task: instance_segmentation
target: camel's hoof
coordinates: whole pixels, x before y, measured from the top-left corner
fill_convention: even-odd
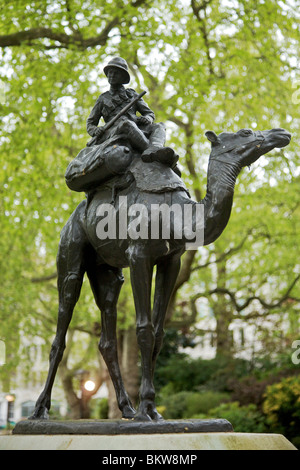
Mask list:
[[[134,419],[136,415],[136,410],[132,407],[129,405],[127,405],[123,408],[122,413],[122,418],[125,419]]]
[[[152,414],[151,415],[152,420],[157,421],[164,421],[164,420],[163,416],[159,413],[158,414],[157,410],[153,410]]]
[[[43,406],[38,406],[40,407],[36,407],[36,408],[31,416],[28,417],[28,420],[41,420],[39,419],[48,420],[49,418],[48,410],[47,408]]]
[[[141,422],[151,422],[152,420],[150,416],[146,413],[139,412],[135,414],[134,421]]]
[[[137,413],[134,419],[134,420],[139,421],[162,421],[163,417],[159,414],[156,408],[155,403],[151,400],[146,400],[142,402],[141,403]]]

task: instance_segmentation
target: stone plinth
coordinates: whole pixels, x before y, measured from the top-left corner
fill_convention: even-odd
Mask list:
[[[112,456],[117,455],[119,456],[126,455],[134,456],[139,455],[137,460],[146,463],[146,458],[151,459],[151,451],[172,451],[170,455],[183,456],[187,456],[184,452],[188,451],[190,455],[198,455],[198,463],[200,458],[196,451],[207,450],[297,450],[284,436],[277,434],[262,434],[250,433],[218,432],[216,433],[191,433],[159,434],[153,435],[149,434],[131,435],[36,435],[20,435],[0,436],[0,450],[91,450],[106,451],[105,456],[110,451]],[[145,451],[141,454],[136,454],[131,451],[141,451]],[[116,455],[112,451],[118,451]]]
[[[172,451],[172,455],[180,455],[180,452],[187,452],[191,453],[202,450],[297,450],[284,436],[278,434],[234,433],[232,425],[225,419],[195,420],[190,420],[169,420],[154,422],[143,422],[128,420],[84,420],[68,421],[28,420],[20,421],[15,427],[12,435],[0,437],[0,450],[84,450],[123,451],[123,454],[132,451],[147,451],[151,457],[151,451],[163,450]],[[138,462],[144,462],[143,457]]]

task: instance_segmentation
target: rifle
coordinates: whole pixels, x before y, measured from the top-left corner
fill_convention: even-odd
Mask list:
[[[107,123],[102,128],[106,131],[113,126],[116,121],[123,115],[140,99],[148,92],[144,91],[143,91],[135,98],[129,103],[114,117]],[[98,137],[96,134],[87,144],[88,147],[96,144]]]

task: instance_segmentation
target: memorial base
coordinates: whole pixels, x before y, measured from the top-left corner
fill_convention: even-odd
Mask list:
[[[148,421],[128,420],[124,419],[118,420],[96,420],[90,419],[88,420],[70,420],[66,421],[54,420],[24,420],[19,422],[13,430],[13,434],[32,435],[43,435],[47,434],[56,435],[65,435],[69,434],[74,435],[120,435],[161,434],[217,432],[232,432],[233,428],[230,422],[225,419],[197,419],[175,420]]]
[[[159,450],[172,451],[172,455],[179,455],[181,451],[220,450],[298,450],[281,434],[235,433],[231,424],[226,419],[211,419],[209,420],[168,420],[156,422],[143,422],[128,420],[81,420],[71,421],[25,420],[18,423],[13,430],[13,435],[0,436],[0,450],[95,450],[106,451],[146,451],[150,452]]]
[[[297,450],[284,436],[277,434],[267,434],[223,432],[219,433],[187,433],[165,434],[153,435],[149,434],[133,435],[20,435],[0,436],[0,450],[96,450],[101,451],[112,458],[129,455],[137,458],[139,462],[147,463],[145,459],[151,460],[151,451],[172,451],[169,455],[176,456],[186,456],[185,450],[191,455],[197,455],[197,451],[206,450]],[[141,454],[136,454],[131,451],[145,451]]]

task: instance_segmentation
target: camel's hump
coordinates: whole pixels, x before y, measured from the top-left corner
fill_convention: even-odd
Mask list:
[[[141,158],[135,158],[129,168],[129,170],[133,175],[135,179],[137,187],[140,191],[157,193],[176,190],[180,189],[188,191],[184,183],[179,176],[178,177],[171,168],[162,163],[158,162],[145,163]]]

